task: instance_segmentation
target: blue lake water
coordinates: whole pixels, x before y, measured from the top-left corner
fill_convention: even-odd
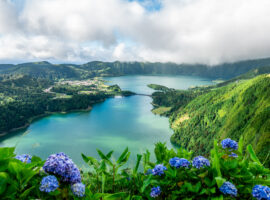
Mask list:
[[[133,164],[137,153],[141,153],[148,149],[153,152],[154,144],[159,141],[166,142],[171,148],[170,137],[173,132],[169,127],[169,123],[167,118],[154,115],[151,111],[152,107],[151,103],[152,99],[147,96],[140,96],[136,95],[134,96],[108,99],[104,102],[94,105],[92,111],[88,112],[76,112],[65,114],[55,114],[45,117],[34,122],[24,131],[13,133],[0,139],[0,146],[16,146],[16,153],[20,154],[25,153],[39,156],[45,160],[50,154],[58,152],[64,152],[70,156],[78,165],[82,165],[81,153],[91,156],[98,157],[95,149],[99,149],[106,153],[112,149],[115,151],[114,155],[117,156],[128,146],[132,153],[130,164]],[[146,86],[147,84],[154,83],[164,85],[172,88],[185,89],[191,86],[212,84],[211,80],[199,77],[181,76],[143,76],[138,75],[134,76],[126,76],[105,78],[109,84],[118,84],[122,89],[132,91],[143,94],[150,94],[154,91]]]

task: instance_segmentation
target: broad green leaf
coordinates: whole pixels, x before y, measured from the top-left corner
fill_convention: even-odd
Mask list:
[[[118,164],[122,163],[125,159],[128,153],[128,147],[127,147],[120,156],[117,161]]]
[[[22,175],[20,176],[22,176],[21,180],[22,184],[22,188],[26,187],[28,183],[38,172],[37,170],[39,169],[34,170],[26,169],[22,169],[21,173]]]
[[[251,159],[255,162],[261,165],[262,165],[259,160],[254,151],[251,144],[250,143],[247,147],[247,152],[248,150]]]
[[[110,159],[114,151],[113,150],[111,151],[106,155],[107,159]]]
[[[219,189],[223,184],[225,181],[226,183],[226,179],[225,179],[221,177],[215,177],[216,182],[218,186]]]
[[[0,150],[0,160],[14,157],[15,155],[14,153],[15,147],[1,147]]]
[[[18,179],[16,180],[20,180],[21,176],[20,178],[20,171],[21,171],[23,167],[22,168],[22,163],[18,163],[21,161],[17,161],[13,160],[15,161],[10,161],[8,166],[8,170],[11,174],[16,175],[14,176]]]
[[[108,162],[109,165],[113,166],[113,163],[109,160],[105,154],[102,153],[104,152],[101,152],[98,148],[97,151],[98,153],[101,158],[102,159]]]

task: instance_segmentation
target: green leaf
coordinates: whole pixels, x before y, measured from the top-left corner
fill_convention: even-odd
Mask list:
[[[142,192],[143,194],[146,188],[151,182],[152,175],[150,175],[145,181],[144,179],[143,185],[140,190],[141,194]]]
[[[33,166],[41,164],[42,167],[43,163],[43,162],[41,158],[36,156],[33,156],[31,160],[31,165],[35,165]]]
[[[143,153],[143,160],[144,174],[148,168],[148,165],[150,161],[150,154],[149,150],[146,150],[146,153]]]
[[[243,150],[243,136],[241,136],[238,143],[238,150],[242,156]]]
[[[61,193],[58,189],[52,192],[47,193],[52,196],[57,196],[61,194]]]
[[[119,200],[121,198],[125,198],[128,194],[125,192],[121,192],[117,193],[111,194],[105,196],[104,199],[105,200]]]
[[[222,176],[220,168],[220,166],[218,152],[218,147],[217,140],[214,140],[214,148],[211,152],[213,155],[213,159],[212,164],[217,173],[218,178],[219,177],[223,177]]]
[[[111,151],[106,155],[107,159],[110,159],[114,151],[113,150]]]
[[[88,156],[87,156],[82,153],[81,155],[83,159],[85,162],[86,163],[91,166],[94,165],[96,168],[98,164],[98,162],[95,158]]]
[[[22,199],[26,198],[29,194],[35,187],[36,186],[31,186],[33,187],[29,188],[23,192],[20,196],[20,199]]]
[[[0,172],[0,196],[3,192],[4,194],[5,189],[6,189],[9,177],[9,175],[5,172]]]
[[[223,196],[221,195],[218,197],[211,197],[211,200],[223,200]]]
[[[219,189],[223,184],[225,181],[226,183],[226,179],[225,179],[221,177],[215,177],[216,182],[218,186]]]
[[[252,160],[260,165],[262,165],[259,160],[254,151],[251,144],[250,143],[247,147],[247,151],[249,152],[250,157]]]
[[[29,181],[38,173],[38,169],[34,170],[28,169],[22,169],[21,173],[22,175],[21,180],[22,184],[22,188],[26,187]]]
[[[142,155],[138,154],[137,155],[137,159],[135,167],[133,171],[134,174],[136,174],[138,170],[140,162],[142,158]]]
[[[142,196],[137,195],[133,195],[131,199],[134,200],[142,200],[143,199]]]
[[[15,147],[1,147],[0,150],[0,160],[14,157],[15,155],[14,153]]]
[[[102,193],[104,193],[105,189],[106,176],[103,172],[102,174]]]
[[[12,174],[19,180],[21,179],[19,171],[20,172],[22,169],[22,163],[18,163],[22,161],[13,160],[15,161],[10,161],[8,167],[8,171]]]
[[[125,161],[126,157],[128,153],[128,147],[127,147],[120,156],[117,161],[118,164],[123,163],[121,162]]]
[[[98,153],[101,158],[102,159],[106,161],[107,161],[108,164],[112,166],[113,166],[113,163],[108,159],[106,155],[102,153],[98,148],[97,151]]]

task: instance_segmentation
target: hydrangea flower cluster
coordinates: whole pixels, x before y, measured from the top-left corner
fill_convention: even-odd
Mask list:
[[[228,182],[224,182],[223,184],[219,189],[223,194],[230,195],[236,197],[237,195],[237,190],[235,186],[236,185],[234,185],[230,182],[226,181]]]
[[[150,196],[154,198],[159,196],[161,194],[161,190],[160,186],[156,186],[158,187],[153,187],[151,190]]]
[[[41,182],[40,191],[47,192],[47,193],[55,191],[59,186],[59,185],[58,181],[56,177],[52,175],[48,175],[50,176],[43,177],[42,181]]]
[[[169,162],[172,167],[176,167],[177,168],[182,167],[189,168],[190,164],[190,163],[187,159],[175,157],[173,159],[172,157],[169,161]]]
[[[255,185],[252,190],[252,194],[254,198],[257,198],[257,200],[270,200],[270,188],[266,186],[259,185]]]
[[[194,158],[192,162],[193,167],[197,168],[198,169],[206,167],[209,167],[210,165],[210,164],[209,160],[202,156],[198,156]]]
[[[167,170],[167,168],[162,164],[158,164],[158,166],[157,164],[153,170],[152,169],[152,174],[155,175],[159,175],[159,176],[163,175],[165,170]]]
[[[238,148],[238,143],[236,141],[232,140],[229,138],[222,140],[221,144],[223,149],[229,148],[230,149],[237,150]]]
[[[45,163],[43,167],[44,171],[48,173],[53,173],[54,175],[58,175],[60,176],[62,181],[64,182],[68,182],[72,184],[81,182],[81,177],[79,169],[77,167],[69,157],[65,154],[61,152],[62,153],[53,154],[49,156]]]
[[[85,185],[81,183],[76,183],[72,185],[71,188],[72,191],[75,196],[79,197],[83,197],[85,193]]]
[[[23,155],[18,155],[14,157],[22,162],[27,163],[31,163],[32,156],[27,154],[21,154]]]

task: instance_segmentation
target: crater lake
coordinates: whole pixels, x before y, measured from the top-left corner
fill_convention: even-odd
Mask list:
[[[169,147],[173,147],[170,143],[170,137],[173,132],[170,128],[168,118],[155,115],[151,112],[153,107],[151,104],[152,100],[151,96],[133,95],[135,96],[110,98],[105,101],[94,105],[91,111],[79,112],[73,112],[65,114],[53,114],[35,121],[25,130],[14,132],[0,138],[0,147],[7,146],[16,146],[16,153],[21,154],[26,153],[39,156],[45,160],[51,154],[59,152],[64,152],[72,158],[77,165],[82,166],[83,162],[81,157],[81,153],[98,158],[96,148],[106,153],[114,149],[114,157],[118,156],[127,146],[131,152],[130,164],[135,164],[136,153],[143,153],[147,149],[153,152],[155,142],[166,142]],[[163,85],[171,88],[180,89],[187,89],[192,86],[207,85],[214,83],[209,79],[191,76],[153,76],[135,75],[133,76],[109,77],[104,78],[109,85],[118,84],[122,90],[129,90],[137,93],[150,95],[154,90],[146,86],[151,83]]]

